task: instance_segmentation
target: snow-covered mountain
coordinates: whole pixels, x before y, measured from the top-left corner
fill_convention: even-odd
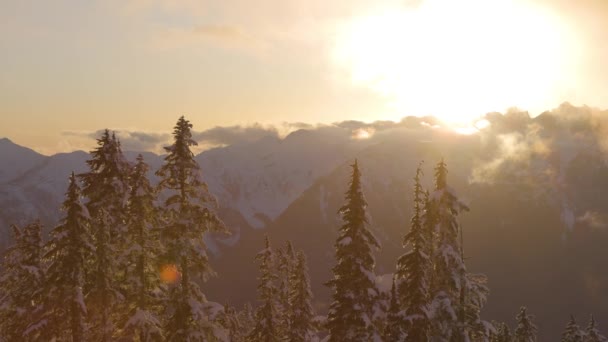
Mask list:
[[[486,115],[489,127],[473,135],[461,135],[445,128],[437,128],[430,118],[409,118],[399,123],[355,123],[309,128],[294,132],[284,138],[268,137],[246,144],[237,144],[205,151],[196,157],[212,193],[218,197],[221,216],[235,233],[228,239],[210,239],[211,248],[220,256],[212,260],[219,276],[204,285],[209,297],[222,302],[237,304],[255,299],[256,268],[252,260],[267,233],[276,246],[288,239],[307,252],[317,307],[324,308],[329,294],[323,283],[329,280],[333,257],[333,244],[340,219],[336,212],[342,203],[349,176],[349,164],[358,157],[363,175],[363,188],[369,204],[370,224],[384,246],[377,256],[378,274],[392,272],[411,213],[411,187],[415,168],[421,160],[425,160],[426,186],[432,188],[433,165],[444,156],[448,166],[450,184],[472,208],[462,216],[467,261],[470,271],[488,274],[492,293],[485,312],[489,319],[510,321],[520,305],[527,305],[536,316],[542,332],[559,332],[569,313],[582,317],[592,312],[602,321],[608,320],[608,275],[604,272],[608,239],[608,168],[606,164],[608,113],[565,104],[533,119],[523,112],[493,113]],[[0,174],[7,175],[0,183],[0,228],[3,233],[11,222],[22,223],[38,217],[49,225],[57,220],[69,173],[85,171],[88,153],[76,152],[45,157],[5,140],[0,140]],[[147,152],[144,157],[154,171],[161,165],[163,157]],[[352,134],[361,128],[373,134],[367,139],[355,139]],[[133,160],[137,152],[126,152],[128,159]],[[558,336],[546,335],[542,340],[556,340]]]
[[[203,171],[203,177],[216,197],[228,220],[232,222],[240,222],[230,227],[236,232],[223,243],[235,244],[242,229],[261,228],[276,218],[281,212],[319,177],[325,175],[365,146],[367,142],[350,139],[350,131],[334,127],[320,129],[295,131],[282,139],[267,137],[250,144],[240,144],[209,150],[195,156]],[[0,182],[0,205],[3,209],[0,213],[0,232],[7,232],[11,223],[22,224],[38,218],[48,225],[54,225],[60,217],[59,208],[63,200],[69,174],[73,171],[78,174],[87,170],[86,161],[89,157],[88,153],[80,151],[58,154],[47,157],[3,139],[0,143],[0,158],[5,158],[7,162],[0,160],[0,174],[6,176],[4,181]],[[163,163],[163,157],[146,151],[144,158],[151,167],[150,178],[155,181],[154,171]],[[139,152],[126,151],[125,156],[132,162]],[[6,235],[0,234],[0,241],[6,241]],[[23,160],[18,159],[23,154]]]

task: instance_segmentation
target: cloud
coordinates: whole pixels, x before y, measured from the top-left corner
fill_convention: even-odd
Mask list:
[[[577,218],[577,221],[584,223],[594,230],[605,230],[607,226],[607,220],[606,215],[601,214],[597,212],[591,211],[587,211],[581,216]]]
[[[233,126],[219,126],[200,132],[193,132],[193,138],[202,145],[215,146],[222,146],[254,142],[265,137],[279,138],[279,130],[274,126],[266,126],[256,123],[248,126],[237,125]]]
[[[122,129],[113,130],[121,143],[122,149],[125,151],[146,151],[160,153],[163,151],[162,147],[168,145],[170,142],[170,134],[168,133],[133,131]],[[83,138],[89,141],[97,139],[100,137],[104,130],[99,130],[95,131],[65,131],[61,133],[65,137]],[[87,150],[93,149],[95,145],[91,144],[88,148],[83,148]],[[83,146],[82,142],[78,145]]]

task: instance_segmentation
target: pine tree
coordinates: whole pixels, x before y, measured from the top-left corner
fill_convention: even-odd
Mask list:
[[[247,336],[247,340],[253,342],[275,342],[281,340],[279,328],[280,323],[279,320],[277,306],[277,298],[278,290],[276,286],[277,277],[274,272],[275,262],[275,255],[271,247],[268,237],[265,238],[265,248],[257,254],[256,259],[260,264],[260,273],[258,289],[258,299],[262,305],[256,310],[255,319],[256,323],[253,329]]]
[[[305,342],[312,341],[315,336],[315,331],[313,321],[315,314],[311,303],[312,295],[306,258],[303,252],[297,252],[297,262],[293,271],[290,276],[289,309],[288,314],[289,328],[286,335],[286,340],[290,342]]]
[[[393,277],[387,315],[387,322],[384,331],[383,337],[385,341],[404,341],[406,337],[405,331],[405,326],[401,310],[401,306],[399,302],[399,296],[397,291],[397,287],[395,277]]]
[[[164,257],[167,264],[174,265],[179,273],[175,283],[170,286],[169,293],[168,323],[166,329],[166,336],[169,341],[199,341],[212,338],[214,329],[205,312],[206,299],[199,286],[197,280],[205,280],[214,273],[210,268],[204,240],[204,234],[211,231],[226,232],[226,228],[214,211],[217,206],[215,198],[209,193],[207,185],[201,179],[201,171],[190,148],[196,145],[191,132],[192,124],[181,116],[173,130],[174,144],[165,148],[168,154],[164,159],[164,163],[157,173],[160,178],[159,189],[164,190],[167,198],[164,204],[164,227],[161,232],[167,251]]]
[[[573,315],[571,315],[568,323],[564,332],[563,331],[561,342],[583,342],[583,333],[577,323]]]
[[[491,335],[490,342],[512,342],[513,336],[512,338],[511,332],[508,325],[504,323],[493,323],[496,328],[496,332]]]
[[[241,331],[244,338],[246,340],[247,335],[254,329],[256,321],[255,318],[255,313],[250,303],[248,302],[244,305],[242,310],[238,312],[239,323],[241,324]]]
[[[87,286],[88,290],[87,301],[89,308],[89,321],[92,326],[92,339],[104,342],[111,340],[115,328],[112,315],[120,302],[122,297],[119,291],[119,268],[123,268],[121,251],[125,250],[123,241],[124,231],[125,206],[128,192],[128,182],[129,166],[124,157],[118,139],[106,129],[97,141],[98,147],[91,152],[91,159],[87,161],[90,171],[79,175],[83,182],[82,194],[87,200],[86,205],[91,217],[91,230],[94,238],[95,252],[93,269],[88,275]]]
[[[606,337],[601,334],[596,325],[595,319],[594,319],[593,315],[591,315],[589,323],[586,329],[585,334],[583,341],[586,342],[603,342],[608,341]]]
[[[29,326],[35,323],[34,318],[37,310],[41,304],[41,295],[39,290],[44,283],[44,269],[42,263],[42,244],[41,233],[42,227],[39,220],[20,229],[16,226],[12,226],[14,242],[12,246],[7,249],[0,268],[3,272],[0,276],[0,340],[3,338],[8,341],[26,340],[26,332]]]
[[[376,287],[374,270],[375,262],[371,249],[380,247],[376,239],[367,227],[366,208],[366,202],[361,189],[361,176],[357,161],[352,166],[352,177],[349,188],[346,194],[346,203],[339,210],[344,223],[340,228],[337,240],[335,244],[337,265],[333,268],[334,278],[326,284],[333,289],[332,297],[333,301],[330,305],[327,324],[330,342],[371,341],[378,339],[378,331],[373,321],[375,301],[378,295],[378,291]]]
[[[237,312],[235,308],[231,306],[225,306],[224,311],[219,320],[221,325],[227,332],[228,341],[233,342],[244,342],[245,340],[244,328],[241,322],[239,312]]]
[[[514,337],[514,342],[532,342],[536,341],[536,333],[537,329],[532,320],[533,317],[527,313],[526,307],[521,307],[519,312],[517,316],[517,326]]]
[[[278,250],[277,253],[277,260],[278,288],[278,299],[279,297],[277,308],[280,317],[279,332],[280,336],[286,336],[291,329],[291,325],[289,317],[290,307],[289,300],[292,276],[297,262],[297,258],[291,242],[287,240],[285,247]]]
[[[148,166],[140,153],[132,171],[129,182],[130,190],[127,207],[126,238],[128,248],[126,254],[126,272],[127,276],[125,288],[126,294],[125,298],[126,314],[123,320],[122,336],[134,340],[137,335],[139,342],[155,341],[162,340],[162,320],[160,314],[160,306],[164,289],[161,285],[158,269],[158,257],[162,252],[157,229],[159,222],[157,210],[154,205],[156,194],[147,177]]]
[[[46,282],[43,289],[43,314],[41,320],[29,328],[31,336],[38,336],[40,340],[47,341],[53,340],[79,342],[88,340],[86,320],[87,310],[84,300],[83,288],[85,283],[84,279],[87,262],[94,253],[94,247],[92,243],[92,237],[89,230],[90,218],[87,208],[82,204],[80,199],[81,193],[74,174],[72,172],[63,208],[67,214],[60,224],[52,230],[50,240],[45,247],[47,251],[44,257],[49,263],[46,273]]]
[[[466,323],[466,269],[462,255],[461,245],[458,240],[460,229],[457,219],[457,215],[468,208],[460,202],[452,190],[447,185],[447,166],[442,159],[435,168],[435,189],[430,198],[432,210],[432,217],[428,217],[435,223],[434,236],[436,247],[432,249],[433,255],[434,276],[431,290],[433,301],[432,305],[433,315],[433,335],[452,341],[464,341],[469,332]]]
[[[403,340],[408,341],[427,341],[429,337],[428,294],[428,273],[430,268],[428,232],[423,229],[422,212],[424,204],[424,195],[421,183],[422,170],[419,164],[414,181],[414,211],[411,221],[410,232],[405,235],[403,244],[406,249],[409,245],[410,250],[398,259],[396,275],[398,282],[398,291],[400,306],[405,309],[405,315],[402,319],[401,328],[402,332],[395,336],[395,341]]]

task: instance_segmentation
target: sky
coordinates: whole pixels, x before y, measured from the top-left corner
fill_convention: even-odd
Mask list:
[[[608,0],[331,0],[112,0],[68,1],[0,0],[0,135],[45,154],[92,148],[97,130],[110,128],[135,141],[168,136],[178,117],[184,114],[202,134],[228,128],[246,131],[270,126],[286,131],[303,123],[329,123],[347,120],[398,120],[409,115],[433,115],[459,126],[492,111],[504,111],[513,106],[529,111],[533,116],[566,102],[608,109]]]

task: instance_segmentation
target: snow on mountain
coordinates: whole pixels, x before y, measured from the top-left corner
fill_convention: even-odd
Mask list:
[[[338,128],[329,128],[314,130],[300,130],[292,133],[283,139],[272,137],[266,137],[252,144],[239,144],[204,152],[196,157],[202,167],[205,180],[208,184],[211,192],[217,196],[221,206],[233,208],[241,213],[252,227],[261,228],[279,216],[288,206],[320,177],[325,175],[366,146],[366,142],[357,141],[350,138],[350,133]]]
[[[295,199],[319,177],[328,173],[369,143],[351,140],[350,131],[335,127],[328,127],[314,130],[302,130],[294,132],[283,139],[267,137],[250,144],[240,144],[213,149],[199,154],[196,158],[201,165],[204,180],[208,183],[211,193],[217,197],[222,211],[229,221],[240,222],[235,216],[243,215],[247,223],[232,227],[234,234],[229,238],[220,241],[224,244],[233,245],[239,240],[241,228],[261,228],[274,219]],[[64,198],[69,174],[73,171],[78,174],[87,170],[86,160],[90,158],[88,153],[81,151],[57,154],[50,157],[41,156],[30,150],[11,143],[4,138],[0,146],[0,151],[6,151],[0,158],[6,157],[9,164],[0,159],[0,165],[14,164],[19,167],[6,168],[5,174],[15,176],[0,186],[0,203],[4,208],[0,214],[0,227],[5,232],[11,223],[23,224],[38,218],[48,225],[54,225],[60,217],[60,206]],[[143,158],[150,166],[150,177],[153,183],[158,182],[154,172],[163,164],[163,157],[146,151]],[[125,151],[125,157],[132,162],[140,152]]]

